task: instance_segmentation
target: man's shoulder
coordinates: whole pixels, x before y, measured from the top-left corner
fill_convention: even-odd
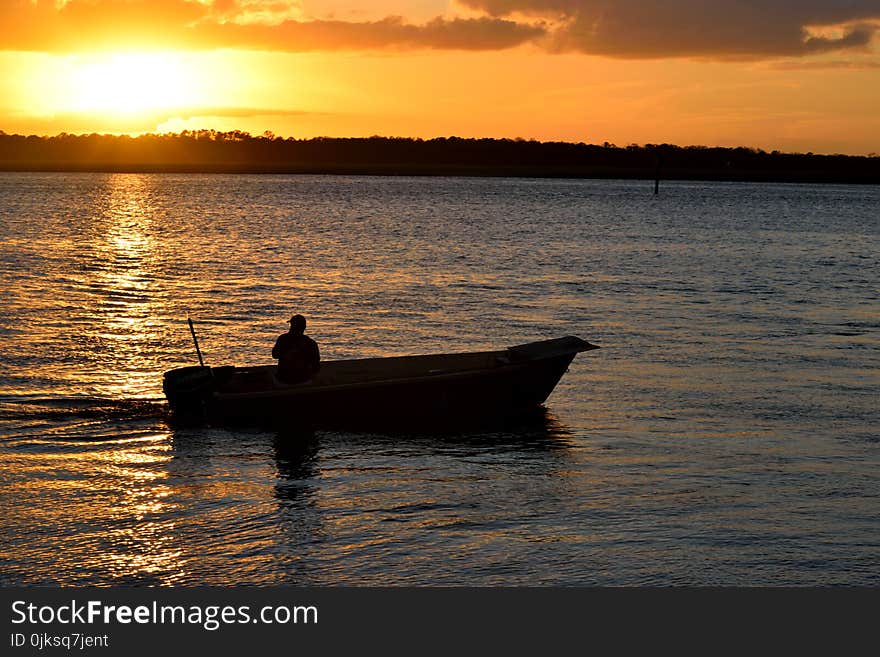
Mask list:
[[[294,336],[289,333],[284,333],[279,335],[276,341],[276,345],[290,345],[296,343],[296,336]]]

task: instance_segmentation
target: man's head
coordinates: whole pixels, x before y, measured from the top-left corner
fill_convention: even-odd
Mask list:
[[[306,322],[305,318],[301,315],[297,314],[292,317],[289,322],[291,332],[297,334],[303,334],[305,330],[306,326]]]

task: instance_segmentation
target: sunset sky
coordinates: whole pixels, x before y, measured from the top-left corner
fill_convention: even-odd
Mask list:
[[[0,131],[25,134],[174,132],[197,128],[234,129],[296,137],[328,136],[497,137],[615,143],[665,143],[760,147],[787,151],[865,154],[880,151],[880,0],[348,0],[0,0]]]

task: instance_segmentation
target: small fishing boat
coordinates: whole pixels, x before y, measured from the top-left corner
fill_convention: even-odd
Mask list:
[[[256,422],[283,419],[330,426],[417,420],[509,416],[538,407],[546,400],[578,353],[599,348],[577,337],[569,336],[515,346],[495,351],[323,361],[319,372],[308,382],[287,385],[276,378],[277,365],[245,367],[224,366],[218,367],[192,366],[173,369],[164,374],[163,389],[174,414],[205,416],[213,421]]]

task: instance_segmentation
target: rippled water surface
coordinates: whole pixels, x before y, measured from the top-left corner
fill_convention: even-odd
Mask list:
[[[0,174],[0,584],[206,584],[739,585],[880,584],[880,265],[880,189],[874,187],[667,183],[657,198],[646,182],[289,176]],[[173,423],[161,394],[161,372],[196,361],[185,318],[194,317],[208,364],[271,363],[270,348],[292,312],[304,313],[325,359],[485,349],[573,333],[603,347],[578,356],[536,420],[511,426],[400,434],[238,430]]]

